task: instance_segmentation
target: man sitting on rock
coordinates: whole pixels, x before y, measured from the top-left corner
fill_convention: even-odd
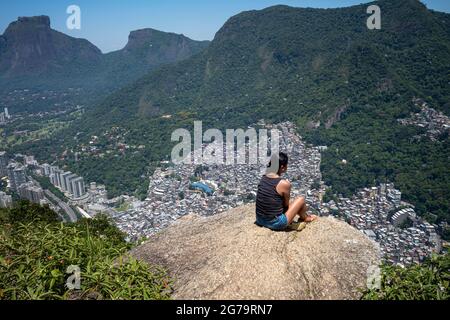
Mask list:
[[[290,197],[291,185],[289,181],[281,178],[280,176],[287,171],[288,162],[288,158],[287,154],[280,152],[278,156],[273,156],[268,166],[266,174],[262,176],[261,180],[258,186],[256,201],[256,224],[274,230],[283,230],[290,226],[296,216],[299,216],[299,222],[310,222],[316,219],[317,216],[307,214],[307,207],[304,197],[299,197],[290,202]],[[292,224],[294,228],[299,230],[303,228],[305,223],[296,225]]]

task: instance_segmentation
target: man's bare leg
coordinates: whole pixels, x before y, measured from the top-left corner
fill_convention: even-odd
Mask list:
[[[289,224],[294,220],[295,216],[299,216],[301,221],[310,222],[317,218],[317,216],[313,215],[307,215],[307,212],[306,214],[308,208],[306,204],[305,199],[304,197],[298,197],[290,203],[289,207],[285,214],[286,214],[287,218]]]

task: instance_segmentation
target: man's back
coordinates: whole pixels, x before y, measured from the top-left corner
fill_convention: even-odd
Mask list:
[[[256,214],[263,217],[274,217],[283,213],[283,197],[278,193],[276,188],[282,179],[279,177],[273,178],[267,177],[265,174],[261,179],[258,188],[256,200]]]

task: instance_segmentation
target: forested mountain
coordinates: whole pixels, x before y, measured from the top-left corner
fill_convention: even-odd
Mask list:
[[[232,18],[220,29],[210,47],[200,55],[175,65],[169,65],[151,74],[123,92],[117,93],[96,109],[104,111],[119,110],[125,105],[124,112],[136,115],[168,113],[188,108],[210,114],[212,119],[234,124],[257,120],[261,115],[275,120],[284,118],[290,113],[308,120],[321,120],[325,123],[334,120],[337,110],[346,109],[348,104],[361,98],[402,90],[430,99],[435,107],[450,113],[448,72],[449,60],[449,15],[436,14],[416,0],[397,0],[393,1],[380,1],[383,23],[381,30],[369,30],[366,25],[366,5],[340,9],[304,9],[278,6],[259,11],[244,12]]]
[[[182,35],[167,33],[151,29],[144,29],[130,32],[128,43],[123,49],[106,54],[102,54],[100,50],[87,40],[74,38],[57,31],[51,29],[49,16],[37,16],[35,17],[19,17],[17,21],[11,23],[0,37],[0,93],[4,93],[14,89],[59,90],[78,87],[84,89],[85,94],[91,95],[95,98],[134,81],[154,68],[164,64],[175,62],[189,57],[199,52],[208,45],[209,41],[194,41]]]
[[[130,83],[157,67],[161,65],[167,64],[186,59],[202,50],[208,46],[209,41],[196,41],[188,38],[183,35],[168,33],[149,28],[133,31],[130,33],[127,44],[123,49],[109,53],[104,56],[104,64],[102,77],[109,83],[122,84]]]
[[[450,32],[450,15],[429,10],[417,0],[386,0],[374,2],[381,8],[381,30],[369,30],[366,25],[368,4],[336,9],[318,9],[277,6],[258,11],[243,12],[229,19],[204,51],[185,60],[159,68],[131,85],[118,91],[91,110],[61,136],[25,148],[47,148],[49,154],[57,154],[53,145],[60,145],[58,139],[73,140],[64,149],[75,152],[94,135],[102,136],[115,126],[124,132],[124,142],[147,147],[143,150],[93,159],[87,155],[70,165],[86,175],[106,183],[115,192],[135,192],[145,181],[142,177],[150,163],[170,155],[170,133],[174,128],[191,126],[194,120],[204,120],[204,127],[237,128],[253,123],[262,118],[272,122],[293,120],[310,143],[328,145],[322,168],[326,183],[332,187],[332,192],[349,195],[358,188],[384,181],[393,181],[402,191],[405,199],[415,204],[419,212],[432,220],[449,219],[450,170],[449,166],[450,152],[448,134],[435,141],[412,138],[422,132],[422,128],[400,125],[398,120],[418,110],[412,101],[414,97],[423,99],[433,108],[450,115]]]

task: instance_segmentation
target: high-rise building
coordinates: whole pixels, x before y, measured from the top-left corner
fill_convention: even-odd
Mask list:
[[[6,193],[0,191],[0,208],[8,208],[12,207],[12,198],[11,196],[6,194]]]
[[[49,177],[50,181],[53,185],[57,187],[64,192],[69,194],[75,198],[80,198],[86,194],[86,187],[83,178],[69,171],[65,172],[66,171],[61,170],[56,166],[52,166],[46,163],[40,166],[45,175]]]
[[[48,177],[50,176],[51,172],[51,166],[49,164],[45,163],[41,165],[42,170],[44,175]]]
[[[0,124],[5,124],[6,122],[6,118],[4,113],[2,111],[0,114]]]
[[[18,187],[18,192],[20,197],[24,199],[26,199],[34,203],[40,204],[41,200],[45,199],[44,198],[44,194],[43,189],[36,186],[31,182],[26,182],[28,183],[23,184]]]
[[[59,169],[55,169],[54,171],[55,179],[55,183],[54,185],[62,189],[62,174],[65,172]]]
[[[60,169],[56,166],[50,166],[50,173],[54,173],[57,169],[58,170]]]
[[[65,192],[67,192],[69,189],[67,177],[68,177],[73,174],[69,171],[67,172],[62,172],[60,175],[60,188]]]
[[[25,168],[17,163],[12,163],[7,166],[8,175],[10,183],[10,188],[15,191],[17,191],[19,186],[24,183],[26,183],[26,172]]]
[[[46,199],[45,198],[43,189],[36,186],[34,186],[30,188],[31,197],[32,199],[31,201],[35,203],[40,204],[42,200]]]
[[[78,177],[72,180],[71,179],[72,189],[73,190],[72,194],[75,198],[79,198],[86,194],[84,179],[82,177]]]
[[[49,177],[50,181],[54,186],[58,187],[60,186],[59,181],[59,175],[60,171],[58,167],[56,166],[52,166],[46,163],[41,166],[43,170],[44,175]]]
[[[7,170],[8,162],[8,157],[6,152],[4,151],[0,151],[0,178],[4,176],[7,176],[8,172]]]
[[[58,182],[55,174],[53,173],[49,175],[49,179],[51,183],[55,186],[59,185],[58,184]]]
[[[79,177],[77,175],[72,173],[71,175],[65,176],[65,184],[67,188],[67,190],[66,190],[69,194],[73,195],[74,191],[73,189],[72,180],[73,180]]]
[[[7,107],[5,107],[4,110],[4,114],[6,118],[6,119],[10,119],[12,117],[10,115]]]

